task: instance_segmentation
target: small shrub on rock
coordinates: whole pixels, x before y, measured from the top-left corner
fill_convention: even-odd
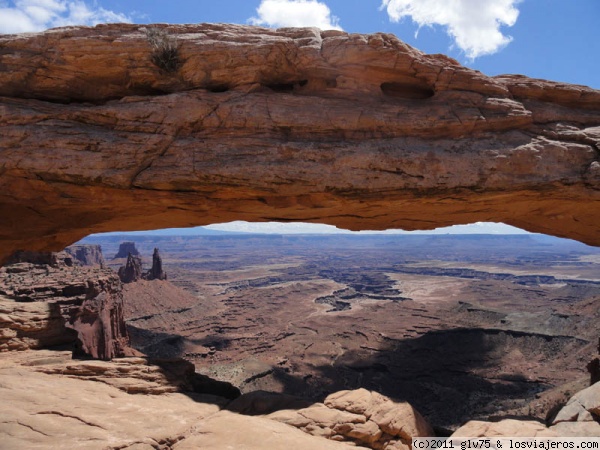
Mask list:
[[[157,28],[146,28],[146,34],[148,41],[153,48],[151,59],[152,63],[167,73],[172,73],[177,71],[182,63],[179,54],[179,46],[176,39],[173,37],[165,30]]]

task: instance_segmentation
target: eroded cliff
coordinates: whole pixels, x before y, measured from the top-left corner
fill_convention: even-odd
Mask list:
[[[574,238],[591,244],[600,245],[600,92],[593,89],[512,75],[488,77],[441,55],[425,55],[387,34],[361,35],[313,29],[271,29],[219,24],[154,26],[120,24],[52,30],[37,34],[0,36],[0,215],[0,260],[18,249],[57,250],[92,232],[200,225],[239,219],[251,221],[286,220],[327,223],[350,229],[426,228],[478,221],[499,221],[534,231]],[[157,37],[177,49],[173,65],[157,61]]]
[[[14,255],[10,264],[0,269],[0,352],[53,347],[63,345],[73,346],[73,356],[108,360],[113,358],[131,355],[136,352],[130,348],[123,313],[123,298],[121,281],[111,269],[84,266],[74,262],[70,252],[44,253],[23,252]]]

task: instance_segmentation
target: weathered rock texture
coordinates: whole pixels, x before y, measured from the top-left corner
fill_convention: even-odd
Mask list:
[[[569,399],[565,406],[560,409],[557,414],[550,422],[548,427],[541,423],[533,421],[523,421],[508,419],[497,422],[471,421],[460,428],[451,436],[456,437],[513,436],[547,436],[596,437],[600,436],[600,383],[597,383],[577,393]]]
[[[162,259],[157,248],[155,248],[153,253],[151,269],[144,273],[142,269],[142,260],[140,256],[135,256],[131,253],[128,254],[125,266],[119,268],[118,273],[120,280],[124,283],[132,283],[142,279],[151,281],[152,280],[167,280],[167,275],[163,269],[162,263]]]
[[[110,385],[130,394],[143,394],[156,395],[175,392],[189,392],[214,395],[226,399],[234,399],[240,396],[240,391],[229,383],[214,380],[204,375],[195,372],[195,366],[190,362],[180,358],[166,359],[154,359],[141,356],[115,359],[111,361],[89,360],[78,360],[64,359],[68,352],[56,352],[53,358],[48,358],[36,370],[42,373],[63,375],[79,379],[89,379]]]
[[[75,345],[74,355],[105,359],[130,354],[123,313],[121,284],[115,273],[109,269],[85,267],[74,265],[70,255],[65,252],[41,255],[22,253],[14,259],[22,261],[0,268],[0,351],[23,350],[30,348],[41,348],[70,343]]]
[[[66,248],[65,247],[65,251],[73,257],[78,264],[86,266],[104,266],[105,263],[100,245],[84,245],[80,244],[78,245],[73,245]]]
[[[148,26],[121,24],[82,28],[65,28],[34,34],[0,36],[0,216],[1,260],[18,249],[49,250],[61,248],[92,232],[200,225],[237,219],[253,221],[286,220],[328,223],[350,229],[427,228],[479,221],[495,221],[600,245],[600,92],[589,88],[511,75],[490,77],[466,68],[444,55],[425,55],[387,34],[359,35],[311,28],[278,30],[222,24],[156,26],[177,40],[179,64],[174,72],[155,66],[157,50],[148,39]]]
[[[544,424],[534,421],[526,421],[511,419],[505,419],[498,422],[470,421],[453,433],[451,437],[509,437],[513,436],[518,437],[555,437],[559,436],[556,432],[547,428]]]
[[[414,437],[434,436],[433,430],[416,409],[406,402],[398,403],[376,392],[371,392],[364,389],[349,391],[342,391],[332,394],[325,399],[324,404],[315,404],[307,408],[296,410],[285,410],[276,412],[266,417],[297,427],[310,434],[334,440],[351,442],[357,445],[375,449],[390,450],[408,450]]]
[[[144,278],[148,280],[167,280],[167,275],[163,269],[162,263],[162,259],[159,252],[158,248],[155,248],[153,253],[152,262],[152,266],[150,270],[145,274]]]
[[[350,449],[356,447],[312,436],[285,424],[259,417],[243,416],[220,409],[229,401],[220,397],[179,392],[170,384],[173,380],[158,367],[150,364],[143,358],[128,358],[109,362],[99,361],[74,361],[64,352],[38,350],[9,353],[0,358],[0,431],[3,449],[53,449],[65,447],[83,449],[134,449],[138,450],[169,449],[210,449],[219,450],[227,448],[258,450]],[[137,392],[153,395],[133,395]]]
[[[123,283],[131,283],[140,280],[142,277],[142,264],[141,257],[133,255],[129,252],[125,266],[120,267],[118,271],[118,275],[120,279]]]
[[[573,427],[573,423],[578,423],[578,432],[583,432],[584,428],[589,431],[585,434],[581,434],[581,436],[600,436],[600,381],[587,388],[575,394],[558,413],[552,421],[553,428],[557,428],[561,431],[568,429],[568,427]]]

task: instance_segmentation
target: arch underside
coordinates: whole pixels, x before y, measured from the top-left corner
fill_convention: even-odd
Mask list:
[[[16,250],[58,250],[92,232],[193,226],[233,220],[262,221],[295,221],[325,223],[348,229],[424,229],[480,221],[502,222],[531,231],[571,238],[600,246],[600,91],[517,76],[487,77],[440,55],[425,55],[389,35],[353,35],[309,29],[266,30],[261,28],[220,25],[169,26],[166,30],[177,37],[182,64],[176,73],[166,73],[152,64],[151,49],[140,26],[119,24],[87,28],[71,28],[30,35],[0,37],[0,177],[0,261]]]

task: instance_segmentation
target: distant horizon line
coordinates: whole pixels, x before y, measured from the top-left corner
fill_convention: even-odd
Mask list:
[[[420,230],[408,231],[400,229],[374,230],[365,230],[355,231],[338,228],[332,225],[298,222],[256,222],[234,221],[232,222],[185,228],[171,228],[136,231],[116,231],[92,234],[113,235],[135,235],[184,236],[224,234],[282,235],[425,235],[526,235],[531,233],[522,229],[501,223],[487,222],[480,222],[464,225],[455,225],[428,230]]]

